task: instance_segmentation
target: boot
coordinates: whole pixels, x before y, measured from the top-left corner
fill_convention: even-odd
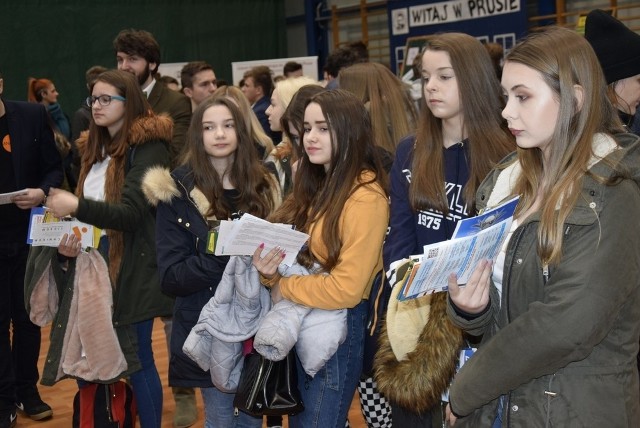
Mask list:
[[[177,428],[186,428],[196,423],[198,415],[194,388],[186,387],[173,387],[172,390],[175,403],[174,426]]]

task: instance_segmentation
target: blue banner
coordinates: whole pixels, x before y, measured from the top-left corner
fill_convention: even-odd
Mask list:
[[[421,37],[441,32],[460,32],[469,34],[485,42],[493,42],[501,44],[506,53],[516,41],[527,33],[527,18],[525,0],[461,0],[439,1],[396,0],[388,2],[388,9],[391,58],[391,68],[399,74],[404,65],[412,63],[413,59],[420,51],[423,45]],[[408,44],[407,52],[404,51]]]

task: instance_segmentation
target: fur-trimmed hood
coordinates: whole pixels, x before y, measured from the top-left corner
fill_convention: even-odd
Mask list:
[[[187,193],[189,197],[193,202],[202,216],[206,216],[210,208],[210,204],[204,193],[193,184],[188,182],[186,170],[181,167],[177,169],[172,173],[166,168],[160,167],[149,168],[142,180],[142,190],[147,200],[151,205],[156,206],[161,202],[166,203],[170,203],[173,198],[180,197],[182,192]],[[275,201],[274,210],[278,208],[281,203],[281,194],[279,185],[275,179],[269,174],[268,176],[272,183],[273,199]],[[182,183],[183,189],[179,189],[177,182]]]
[[[167,114],[155,115],[144,116],[135,120],[130,129],[128,135],[128,143],[131,145],[139,145],[154,140],[163,140],[169,142],[171,141],[173,132],[173,120]],[[76,145],[80,154],[81,158],[89,138],[89,131],[83,131],[80,136],[76,141]]]
[[[397,299],[401,287],[401,283],[410,264],[406,259],[400,264],[392,268],[390,280],[394,285],[378,342],[379,346],[374,359],[374,376],[378,389],[391,402],[414,413],[421,413],[430,409],[439,402],[455,372],[458,353],[463,343],[463,332],[451,323],[446,312],[448,293],[437,293],[401,302]]]
[[[156,206],[161,202],[166,203],[170,203],[173,198],[180,197],[181,192],[178,188],[176,181],[168,169],[161,167],[153,167],[148,170],[142,180],[142,190],[147,200],[151,205]],[[194,186],[189,192],[190,197],[196,206],[201,215],[205,216],[209,210],[210,204],[206,197],[197,187]],[[185,187],[184,192],[188,191]]]

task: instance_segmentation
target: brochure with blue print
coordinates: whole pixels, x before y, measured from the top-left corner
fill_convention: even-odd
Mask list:
[[[447,291],[448,286],[448,278],[451,273],[456,273],[460,285],[466,283],[479,262],[484,259],[494,260],[498,254],[510,231],[513,217],[518,201],[516,197],[477,216],[460,221],[455,230],[452,239],[424,246],[424,253],[413,257],[416,262],[409,277],[399,295],[400,300],[410,299],[437,292]]]

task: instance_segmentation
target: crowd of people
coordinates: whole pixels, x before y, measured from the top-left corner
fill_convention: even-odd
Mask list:
[[[234,86],[218,79],[212,66],[201,60],[186,63],[178,80],[159,75],[160,46],[149,31],[123,29],[113,41],[116,70],[94,65],[85,73],[88,96],[71,120],[62,111],[54,81],[29,77],[27,102],[0,99],[0,192],[11,199],[0,206],[0,428],[15,427],[18,411],[34,420],[49,420],[56,411],[41,399],[37,383],[51,387],[64,378],[75,378],[78,388],[125,379],[132,387],[141,428],[161,427],[163,402],[162,383],[168,381],[175,402],[174,427],[190,427],[199,421],[195,392],[203,395],[205,428],[263,427],[263,419],[236,410],[233,395],[183,347],[229,270],[242,263],[269,292],[274,305],[284,300],[324,311],[345,311],[344,338],[312,377],[297,359],[298,385],[305,410],[287,418],[289,428],[345,427],[356,390],[367,427],[582,427],[601,426],[636,427],[640,422],[640,187],[640,36],[608,13],[594,9],[586,18],[585,36],[554,25],[529,34],[503,56],[466,33],[431,34],[412,69],[421,96],[382,64],[371,62],[361,41],[335,50],[327,61],[323,83],[304,75],[300,63],[288,62],[277,80],[267,66],[254,67]],[[480,261],[464,285],[451,273],[445,292],[418,297],[408,306],[391,305],[381,319],[370,316],[383,310],[405,260],[423,252],[423,246],[451,239],[458,221],[481,213],[517,196],[519,200],[507,238],[495,259]],[[290,226],[310,236],[294,261],[300,274],[283,273],[284,245],[238,258],[215,255],[209,245],[223,220],[239,219],[245,214]],[[29,247],[27,240],[31,209],[40,206],[57,218],[72,217],[97,229],[97,248],[84,248],[76,233],[65,234],[57,247]],[[163,322],[169,357],[168,380],[160,379],[150,341],[156,317]],[[96,356],[95,341],[84,341],[76,323],[81,321],[112,340],[108,353]],[[42,324],[54,322],[42,375],[38,370]],[[87,302],[88,287],[105,290],[107,298]],[[459,354],[470,347],[474,354],[460,368]],[[282,417],[268,417],[267,426],[283,426]],[[251,349],[250,339],[232,345]],[[374,331],[373,350],[364,345]],[[362,370],[367,357],[373,367]]]

